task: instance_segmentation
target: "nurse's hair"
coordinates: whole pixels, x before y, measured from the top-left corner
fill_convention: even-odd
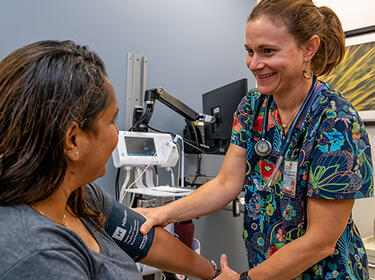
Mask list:
[[[67,169],[67,164],[64,151],[64,141],[67,130],[74,121],[83,131],[90,131],[95,130],[95,118],[109,105],[109,94],[105,83],[106,74],[103,62],[97,55],[86,47],[77,45],[71,41],[55,41],[49,40],[36,42],[15,50],[0,62],[0,206],[31,204],[45,199],[52,195],[61,184]],[[84,202],[84,188],[78,188],[71,196],[68,202],[74,213],[80,216],[99,216],[88,208]]]
[[[275,21],[281,21],[286,25],[287,29],[294,37],[299,46],[306,42],[314,35],[318,35],[320,39],[320,44],[319,48],[311,61],[311,69],[316,76],[330,73],[341,61],[345,53],[345,37],[341,23],[339,19],[333,10],[326,6],[316,7],[312,0],[261,0],[253,9],[247,21],[251,21],[264,15]]]

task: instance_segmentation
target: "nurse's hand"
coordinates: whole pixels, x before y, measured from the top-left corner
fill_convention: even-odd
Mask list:
[[[148,233],[151,229],[152,227],[156,226],[160,226],[164,227],[168,225],[170,222],[168,222],[167,217],[164,211],[163,207],[158,207],[154,208],[133,208],[131,209],[140,214],[146,218],[146,220],[143,224],[140,229],[140,232],[144,235]]]
[[[233,271],[228,265],[228,260],[226,255],[224,254],[222,255],[221,256],[220,264],[221,266],[221,274],[213,280],[238,280],[240,276],[237,272]]]

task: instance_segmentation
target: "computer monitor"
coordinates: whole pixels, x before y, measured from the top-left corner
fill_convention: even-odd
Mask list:
[[[202,95],[203,113],[217,117],[215,123],[205,127],[205,133],[204,137],[206,145],[210,147],[208,153],[219,154],[225,154],[229,146],[231,136],[233,119],[233,115],[242,99],[248,91],[248,86],[247,79],[244,78],[208,92]]]

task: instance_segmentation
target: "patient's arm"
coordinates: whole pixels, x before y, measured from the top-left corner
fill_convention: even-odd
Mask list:
[[[145,235],[141,234],[140,230],[140,226],[144,223],[145,219],[142,215],[134,211],[115,201],[113,201],[112,211],[108,218],[105,226],[105,230],[122,249],[137,262],[139,262],[167,271],[204,279],[209,279],[215,274],[215,270],[212,264],[206,259],[196,253],[163,228],[159,227],[154,227]]]
[[[139,262],[167,271],[203,279],[208,279],[214,275],[215,271],[212,265],[208,260],[196,253],[167,231],[160,227],[155,227],[154,241],[146,257]]]

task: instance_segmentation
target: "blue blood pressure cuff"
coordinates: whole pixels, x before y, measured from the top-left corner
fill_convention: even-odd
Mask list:
[[[140,228],[146,219],[141,215],[135,212],[121,204],[118,201],[114,200],[112,210],[107,222],[105,229],[106,231],[118,245],[122,249],[136,262],[144,258],[147,254],[153,242],[155,230],[153,227],[145,236],[140,233]]]

